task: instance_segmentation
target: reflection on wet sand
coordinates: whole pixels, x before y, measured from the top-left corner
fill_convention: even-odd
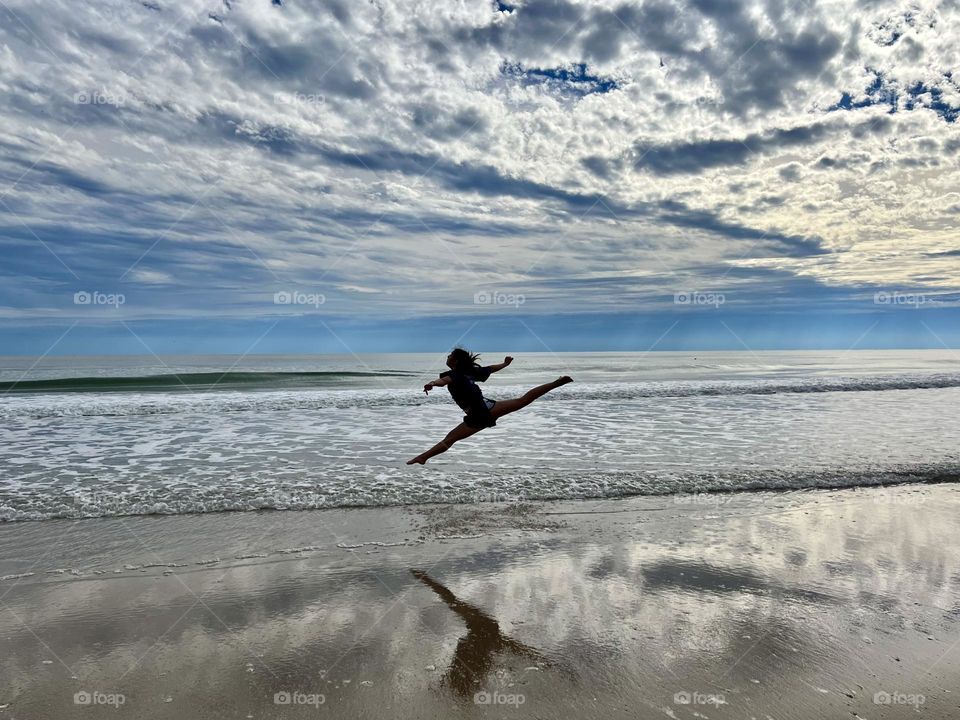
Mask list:
[[[446,587],[422,571],[411,568],[412,574],[436,593],[465,623],[467,632],[458,642],[453,658],[442,682],[461,698],[471,698],[491,671],[498,657],[511,654],[528,658],[541,665],[550,665],[549,661],[538,651],[504,634],[501,630],[497,621],[478,607],[460,599]]]
[[[776,597],[780,599],[825,604],[837,603],[837,599],[828,594],[790,585],[780,582],[774,577],[770,577],[743,567],[725,568],[694,560],[677,560],[669,559],[655,562],[643,568],[641,572],[646,587],[653,592],[671,590],[701,594],[722,594],[741,593]]]
[[[62,720],[77,717],[76,692],[123,693],[127,702],[109,715],[117,720],[180,720],[185,717],[294,720],[321,715],[279,697],[321,698],[328,717],[463,718],[493,717],[500,697],[518,699],[500,714],[519,720],[550,718],[629,720],[648,717],[803,720],[814,717],[960,718],[960,705],[946,689],[960,684],[959,550],[953,541],[960,504],[960,486],[941,485],[800,494],[744,494],[705,509],[655,499],[541,506],[564,521],[559,527],[437,539],[424,530],[424,542],[391,545],[420,531],[397,521],[397,510],[199,516],[65,524],[62,538],[31,536],[30,527],[0,528],[0,557],[51,558],[81,574],[39,570],[34,576],[0,580],[1,637],[0,718]],[[367,553],[336,546],[317,551],[317,522],[334,523],[345,547],[375,538],[384,542]],[[509,506],[438,510],[452,518],[483,513],[482,528],[513,517]],[[292,552],[256,554],[246,537],[255,537]],[[215,555],[226,559],[214,565],[186,562]],[[879,704],[874,698],[899,698],[916,704]],[[104,542],[104,530],[116,529],[113,545]],[[147,567],[159,558],[183,564]]]

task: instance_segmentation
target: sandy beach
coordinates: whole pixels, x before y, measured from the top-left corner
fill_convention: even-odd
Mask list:
[[[595,501],[142,517],[0,525],[3,660],[0,664],[0,718],[22,720],[85,717],[181,718],[432,717],[602,718],[945,718],[960,715],[957,589],[960,555],[955,540],[960,488],[947,484],[832,491],[679,496]]]
[[[960,720],[960,2],[553,0],[186,0],[0,1],[0,720],[494,720]]]

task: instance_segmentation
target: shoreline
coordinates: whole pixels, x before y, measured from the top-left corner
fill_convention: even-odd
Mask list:
[[[786,718],[833,717],[890,718],[960,716],[960,695],[948,691],[960,682],[960,618],[954,599],[960,586],[960,546],[954,541],[960,486],[943,483],[832,490],[711,494],[683,504],[662,496],[521,503],[141,516],[0,525],[0,576],[31,570],[35,575],[0,581],[0,628],[9,652],[0,667],[0,719],[73,718],[88,710],[74,702],[76,693],[119,718],[297,718],[326,713],[334,717],[555,717]]]
[[[401,510],[421,507],[512,504],[536,504],[562,502],[628,501],[637,498],[674,498],[677,504],[684,504],[699,496],[721,496],[756,493],[780,494],[866,488],[880,489],[911,485],[960,484],[960,466],[932,464],[882,470],[832,471],[756,472],[756,479],[746,479],[742,471],[704,475],[692,474],[684,478],[682,488],[637,487],[636,482],[658,482],[656,474],[644,471],[622,471],[618,473],[591,473],[591,482],[605,488],[605,494],[561,495],[532,493],[526,486],[514,494],[501,488],[477,489],[474,479],[458,488],[448,491],[450,499],[435,499],[428,489],[424,497],[378,503],[367,501],[326,502],[326,492],[297,492],[287,489],[274,490],[272,497],[248,499],[246,506],[239,497],[230,501],[237,505],[207,509],[170,509],[167,501],[152,501],[165,509],[152,511],[148,501],[141,511],[70,515],[65,512],[47,517],[16,517],[15,504],[0,505],[0,525],[57,521],[66,522],[120,518],[198,516],[243,513],[294,512],[330,512],[338,510]],[[74,495],[64,495],[63,507],[80,507],[104,503],[105,493],[83,490]],[[223,503],[225,498],[215,496],[207,499],[194,499],[188,502],[203,505],[210,502]],[[434,468],[428,467],[425,471],[418,468],[410,472],[428,472]],[[524,482],[529,485],[534,479],[526,478]],[[620,488],[612,493],[610,487]]]

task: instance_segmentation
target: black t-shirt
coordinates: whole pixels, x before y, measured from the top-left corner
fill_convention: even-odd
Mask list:
[[[457,370],[449,370],[440,374],[440,378],[447,377],[451,380],[447,387],[453,399],[466,413],[477,412],[485,413],[487,410],[481,389],[477,386],[475,382],[485,382],[489,377],[492,371],[487,367],[477,367],[465,372]]]

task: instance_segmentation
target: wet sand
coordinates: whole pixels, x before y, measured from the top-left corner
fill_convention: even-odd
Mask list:
[[[960,486],[946,484],[852,490],[640,498],[624,500],[147,517],[0,525],[0,720],[86,718],[662,718],[960,718]]]

